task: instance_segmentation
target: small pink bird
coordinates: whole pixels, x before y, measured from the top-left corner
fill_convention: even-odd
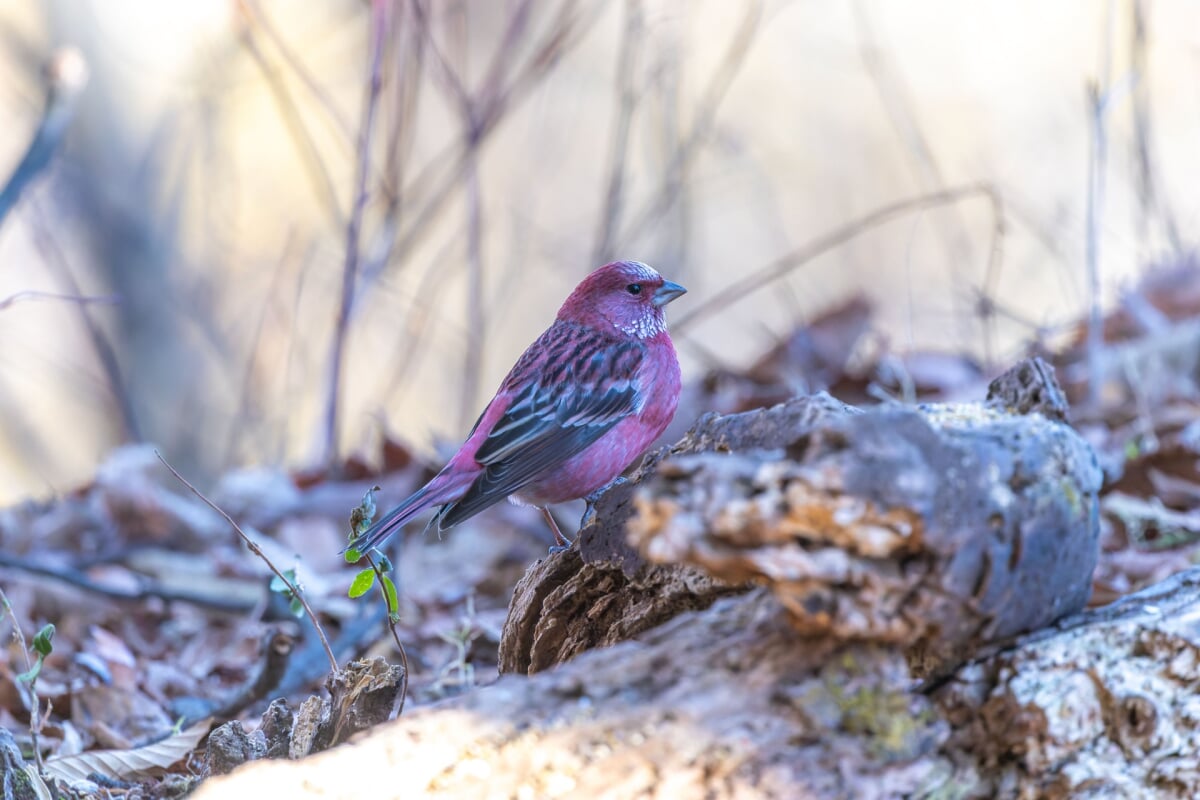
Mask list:
[[[609,263],[586,276],[560,308],[554,323],[522,354],[456,454],[434,478],[383,517],[351,545],[361,553],[380,545],[413,517],[432,507],[440,507],[434,518],[439,531],[462,522],[504,498],[541,509],[560,547],[568,544],[547,509],[547,505],[584,497],[614,480],[660,436],[675,414],[681,387],[680,369],[674,346],[666,330],[664,306],[687,291],[683,286],[663,279],[657,271],[637,261]]]

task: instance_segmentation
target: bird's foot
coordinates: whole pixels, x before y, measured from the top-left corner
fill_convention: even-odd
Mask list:
[[[541,510],[543,517],[550,528],[555,540],[555,545],[551,546],[550,551],[552,553],[564,551],[571,546],[571,541],[566,538],[562,533],[557,523],[548,509],[543,507]]]
[[[601,496],[610,489],[629,482],[624,476],[618,476],[603,486],[597,489],[585,497],[585,501],[590,505],[598,501]]]

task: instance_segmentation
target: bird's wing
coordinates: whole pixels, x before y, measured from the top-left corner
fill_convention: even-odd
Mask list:
[[[539,476],[558,467],[604,435],[620,421],[639,410],[644,402],[637,371],[644,357],[644,347],[640,342],[579,335],[561,339],[539,363],[518,364],[504,385],[515,389],[510,403],[476,451],[475,460],[485,469],[461,498],[445,507],[439,517],[441,527],[453,526],[525,486]]]

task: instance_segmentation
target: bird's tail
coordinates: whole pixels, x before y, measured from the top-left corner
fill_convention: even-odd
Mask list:
[[[396,532],[412,519],[428,509],[451,502],[459,496],[465,488],[463,476],[443,471],[436,476],[428,483],[400,503],[340,552],[344,553],[351,548],[363,553],[380,546]]]

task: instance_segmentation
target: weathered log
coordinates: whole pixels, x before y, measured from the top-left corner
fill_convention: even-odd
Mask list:
[[[954,733],[943,747],[973,760],[997,797],[1061,800],[1072,798],[1160,798],[1173,800],[1200,797],[1200,699],[1194,691],[1200,676],[1200,569],[1190,569],[1104,608],[1063,619],[1054,627],[1025,637],[1018,645],[963,668],[930,695]]]
[[[720,597],[745,590],[746,586],[717,579],[689,564],[650,565],[627,541],[627,523],[634,511],[632,496],[637,486],[653,474],[660,460],[686,454],[749,448],[776,447],[782,439],[810,429],[823,420],[858,412],[823,393],[762,411],[726,416],[710,414],[700,419],[678,444],[651,455],[628,481],[618,482],[590,501],[575,543],[569,550],[551,555],[533,566],[516,586],[499,647],[500,673],[540,671],[590,649],[628,639],[682,612],[706,607]]]
[[[537,671],[593,647],[628,638],[678,612],[703,607],[734,587],[766,582],[791,612],[798,629],[807,634],[901,644],[919,675],[950,669],[984,644],[1045,625],[1085,604],[1097,555],[1097,496],[1102,478],[1091,449],[1064,423],[1066,404],[1049,368],[1037,359],[1022,363],[992,384],[987,404],[889,406],[859,411],[820,394],[756,412],[702,419],[680,443],[651,460],[630,482],[602,495],[579,535],[579,553],[564,553],[536,565],[517,588],[501,643],[501,671]]]
[[[988,405],[889,407],[860,412],[819,397],[744,415],[707,419],[634,479],[602,495],[578,545],[535,566],[516,595],[504,638],[529,670],[574,657],[534,676],[514,675],[434,707],[419,709],[353,743],[299,763],[261,763],[201,787],[198,799],[266,791],[289,797],[531,796],[697,798],[1080,797],[1117,797],[1141,780],[1163,797],[1194,797],[1199,789],[1200,714],[1184,688],[1200,676],[1200,572],[1114,607],[1053,621],[1083,607],[1096,554],[1098,470],[1089,448],[1066,426],[1050,372],[1028,364],[994,387]],[[652,582],[688,573],[713,582],[687,591],[712,603],[637,632],[638,620],[667,610]],[[585,652],[592,644],[636,634],[637,639]],[[741,582],[758,587],[710,600]]]
[[[782,606],[767,589],[723,599],[706,610],[685,614],[631,641],[583,654],[565,665],[533,676],[505,676],[489,687],[410,714],[343,747],[297,762],[262,762],[201,785],[196,800],[263,794],[296,798],[522,797],[779,798],[1049,798],[1193,798],[1200,795],[1200,711],[1192,688],[1200,675],[1200,577],[1198,568],[1109,607],[1069,618],[959,672],[930,693],[914,687],[898,649],[875,643],[798,636]]]

